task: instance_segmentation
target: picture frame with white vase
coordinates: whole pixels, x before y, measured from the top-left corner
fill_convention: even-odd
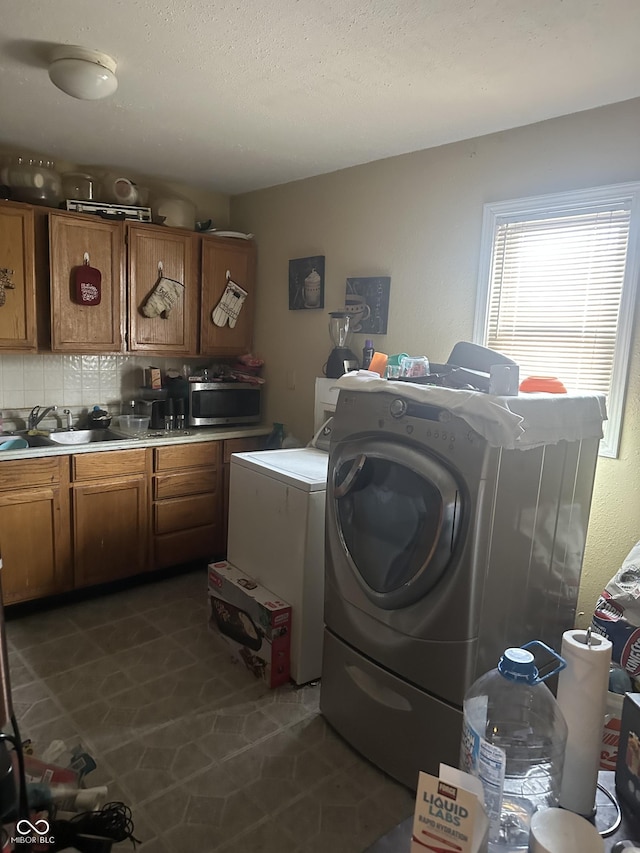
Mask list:
[[[324,308],[325,256],[311,256],[304,258],[289,260],[289,310],[318,309]]]

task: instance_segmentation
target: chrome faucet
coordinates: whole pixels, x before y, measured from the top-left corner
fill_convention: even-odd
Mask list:
[[[57,411],[57,406],[53,405],[41,410],[41,406],[34,406],[28,417],[28,430],[35,430],[39,424],[47,414],[53,411]]]
[[[66,428],[65,426],[66,431],[74,431],[73,421],[73,417],[71,411],[67,408],[63,409],[63,413],[66,417]]]

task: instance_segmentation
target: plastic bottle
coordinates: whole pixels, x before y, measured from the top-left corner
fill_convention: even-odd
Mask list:
[[[375,350],[371,339],[366,339],[365,344],[363,348],[362,361],[362,369],[368,369],[374,354]]]
[[[510,853],[527,850],[531,816],[539,809],[557,807],[561,784],[567,733],[567,725],[555,698],[543,681],[566,666],[564,660],[551,649],[538,641],[534,641],[521,648],[510,648],[505,651],[496,668],[482,676],[472,685],[465,696],[463,708],[464,718],[459,768],[481,778],[485,796],[485,804],[490,822],[489,837],[489,853]],[[559,666],[541,678],[529,648],[535,645],[540,646],[559,661]]]
[[[281,448],[285,437],[284,425],[281,423],[274,422],[272,431],[267,438],[265,445],[265,449],[272,450]]]

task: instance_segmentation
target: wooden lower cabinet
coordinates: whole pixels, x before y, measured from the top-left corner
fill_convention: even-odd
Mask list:
[[[230,439],[224,441],[223,450],[223,483],[222,506],[222,521],[221,544],[223,553],[226,554],[227,546],[229,503],[230,469],[230,460],[233,453],[249,452],[263,449],[266,440],[266,436],[253,437]]]
[[[262,449],[264,436],[146,448],[86,452],[35,459],[0,461],[0,554],[3,560],[2,585],[5,604],[13,604],[124,578],[153,569],[167,568],[202,559],[222,558],[226,550],[230,454]]]
[[[216,441],[155,448],[153,452],[152,538],[153,546],[153,568],[163,568],[200,559],[209,559],[219,557],[221,553],[220,452],[221,442]]]
[[[75,587],[82,587],[119,579],[144,572],[148,565],[148,517],[147,456],[145,449],[79,454],[72,457],[72,504],[74,571]]]
[[[4,604],[11,604],[49,596],[71,589],[73,582],[71,567],[71,548],[69,522],[69,488],[67,457],[7,462],[2,463],[0,482],[0,551],[3,560],[2,581]]]

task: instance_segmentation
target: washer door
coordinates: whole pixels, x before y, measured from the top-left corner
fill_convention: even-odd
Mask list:
[[[451,471],[427,451],[383,440],[364,438],[339,445],[332,454],[328,482],[329,536],[334,535],[330,524],[334,524],[347,561],[365,595],[379,607],[388,610],[405,607],[420,599],[436,584],[447,568],[458,539],[463,515],[461,492]]]

